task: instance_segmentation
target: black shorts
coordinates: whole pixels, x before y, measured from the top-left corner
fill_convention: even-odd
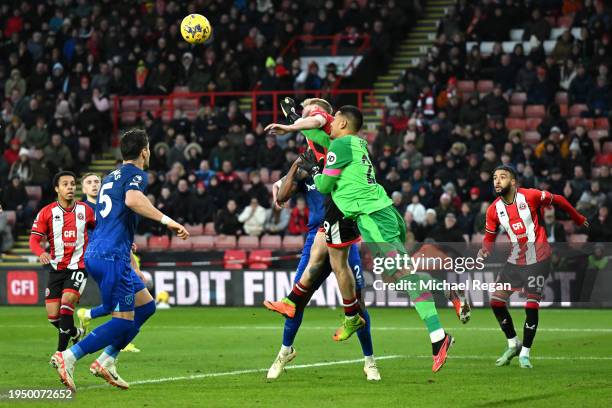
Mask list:
[[[548,278],[551,268],[551,261],[550,258],[543,261],[529,265],[518,265],[510,263],[506,263],[502,271],[497,274],[496,283],[509,283],[513,291],[523,291],[528,294],[538,295],[542,295],[546,279]]]
[[[320,231],[325,232],[326,242],[328,247],[346,247],[360,240],[360,234],[356,222],[353,220],[345,218],[342,212],[337,207],[332,199],[327,199],[324,220]]]
[[[88,274],[85,270],[65,270],[57,271],[49,267],[49,278],[45,296],[46,302],[59,302],[64,292],[70,292],[76,294],[79,299],[85,288]]]

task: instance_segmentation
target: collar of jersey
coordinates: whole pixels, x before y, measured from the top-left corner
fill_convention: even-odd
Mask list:
[[[67,213],[74,212],[74,211],[76,207],[76,201],[75,201],[73,206],[70,210],[69,208],[68,210],[63,207],[62,206],[59,202],[59,200],[56,200],[57,204],[57,205],[62,211]]]
[[[509,203],[506,202],[503,197],[500,197],[502,202],[503,202],[505,206],[513,205],[515,203],[518,190],[516,188],[512,201]]]

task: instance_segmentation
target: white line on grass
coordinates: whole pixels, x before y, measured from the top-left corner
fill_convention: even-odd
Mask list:
[[[261,368],[257,369],[250,369],[231,371],[196,374],[187,376],[178,376],[131,381],[130,385],[138,385],[182,381],[195,380],[199,379],[260,373],[267,372],[269,368]],[[363,362],[363,359],[354,359],[350,360],[343,360],[286,366],[286,369],[302,369],[340,365],[359,363]],[[593,356],[541,356],[532,358],[535,360],[560,360],[564,361],[568,360],[612,360],[612,356],[603,356],[599,357]],[[404,358],[407,359],[431,359],[432,355],[415,355],[411,356],[401,355],[388,355],[375,358],[379,361]],[[450,354],[448,359],[479,360],[486,360],[495,361],[496,356],[466,355],[454,355]],[[79,388],[82,390],[105,387],[108,385],[96,385]]]

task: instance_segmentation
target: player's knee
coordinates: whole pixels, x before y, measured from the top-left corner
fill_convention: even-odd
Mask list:
[[[72,316],[74,313],[75,307],[75,303],[76,303],[72,297],[66,297],[66,299],[62,296],[61,304],[59,312],[60,316]]]
[[[525,306],[526,311],[533,310],[538,310],[540,305],[541,296],[540,295],[532,294],[528,294]]]
[[[507,307],[507,297],[501,294],[494,293],[491,297],[490,302],[490,306],[493,308],[503,308]]]
[[[60,315],[54,315],[48,314],[48,320],[50,324],[57,328],[59,328]]]

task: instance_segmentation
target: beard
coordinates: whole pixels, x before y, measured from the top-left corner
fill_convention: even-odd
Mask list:
[[[508,194],[511,188],[511,186],[509,185],[504,188],[503,188],[498,192],[499,191],[495,191],[495,194],[497,197],[504,196]]]

